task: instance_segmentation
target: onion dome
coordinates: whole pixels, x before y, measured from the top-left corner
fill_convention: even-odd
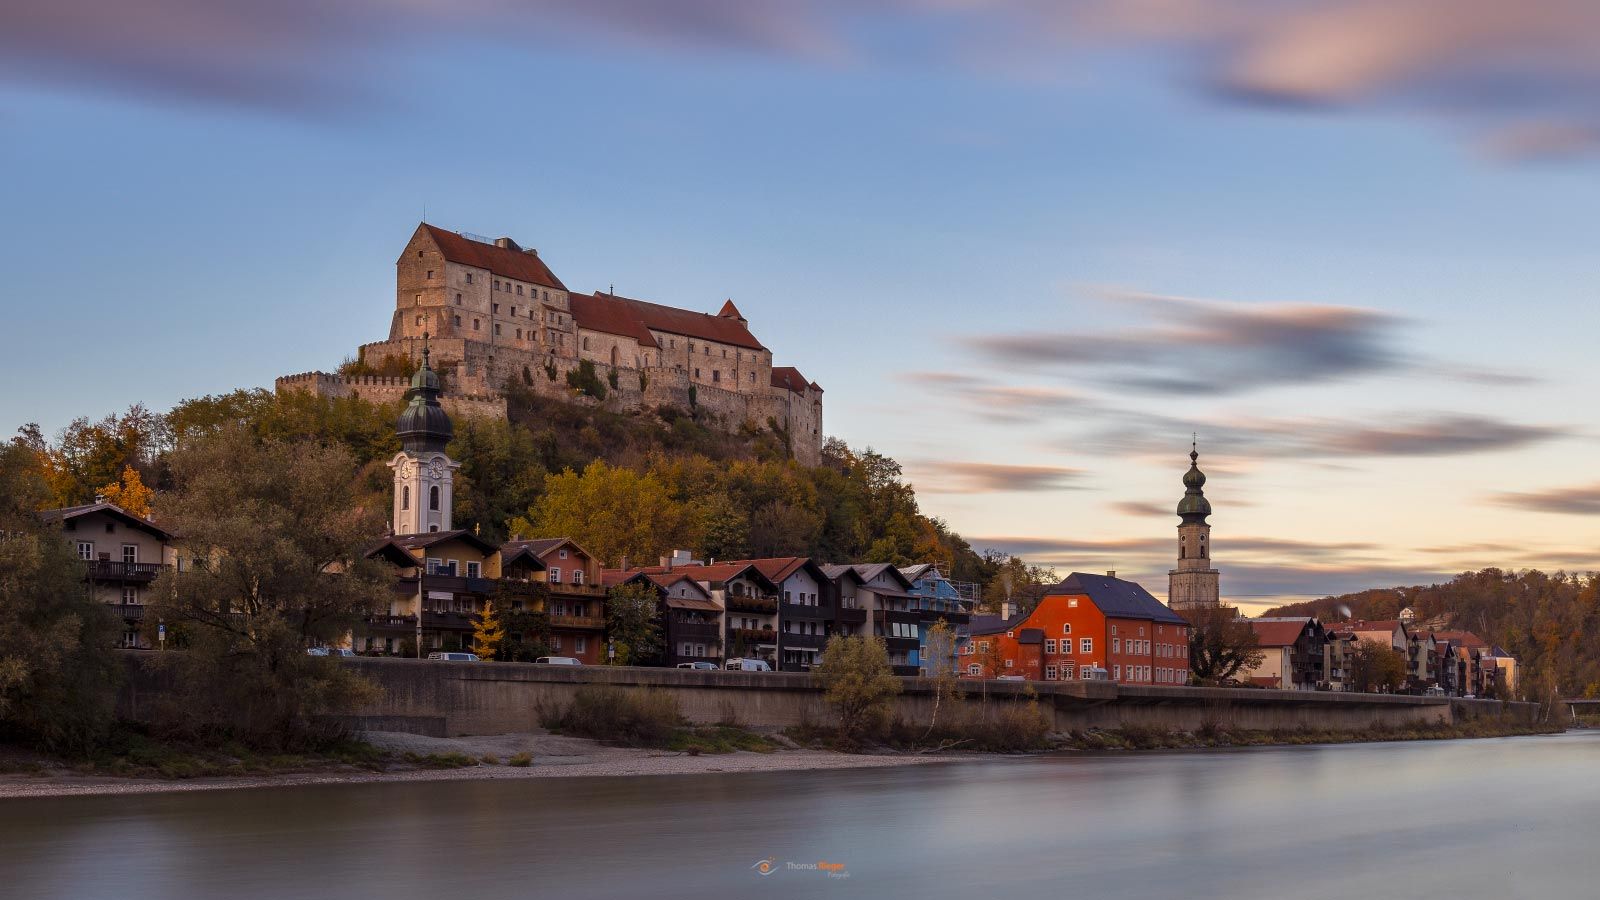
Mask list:
[[[408,404],[398,419],[397,428],[404,450],[409,453],[442,452],[453,436],[453,424],[438,399],[442,391],[440,379],[430,365],[427,338],[424,334],[422,366],[414,373],[407,395]]]
[[[1203,493],[1203,487],[1207,478],[1197,465],[1198,456],[1197,447],[1193,447],[1190,455],[1191,465],[1183,477],[1183,482],[1186,488],[1185,495],[1177,507],[1177,513],[1185,523],[1198,523],[1203,524],[1212,511],[1211,506]]]

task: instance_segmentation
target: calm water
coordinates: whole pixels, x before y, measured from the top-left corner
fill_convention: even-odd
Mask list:
[[[0,899],[166,898],[471,898],[880,897],[1163,898],[1531,898],[1596,896],[1595,838],[1600,832],[1600,732],[1474,741],[1009,760],[890,770],[680,777],[363,785],[123,797],[0,801]],[[841,864],[848,877],[786,867],[789,862]],[[752,865],[772,857],[778,870],[763,878]]]

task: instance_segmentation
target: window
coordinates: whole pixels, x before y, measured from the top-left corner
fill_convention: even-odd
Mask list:
[[[139,604],[138,588],[131,585],[123,586],[122,595],[122,603],[129,605],[135,605]]]
[[[1062,634],[1066,635],[1070,635],[1072,632],[1072,628],[1071,623],[1063,623],[1062,630]]]
[[[587,637],[575,637],[574,644],[574,651],[581,654],[587,651]]]
[[[1057,667],[1053,665],[1047,665],[1045,668],[1045,680],[1057,680]]]
[[[981,667],[977,664],[970,664],[967,669],[969,676],[977,676],[981,675]]]
[[[520,284],[516,286],[516,291],[517,295],[522,296],[524,293],[524,287]],[[514,308],[512,314],[515,315]]]
[[[419,293],[414,294],[414,305],[419,305],[423,296]]]
[[[582,585],[584,582],[584,571],[579,568],[573,568],[571,575],[571,582],[575,585]]]
[[[427,270],[426,277],[428,280],[432,280],[434,277],[434,270]]]
[[[458,292],[455,295],[455,304],[458,306],[462,305],[462,294]]]
[[[1080,638],[1080,652],[1086,654],[1093,653],[1093,638]]]
[[[440,508],[440,487],[436,485],[429,488],[429,509],[437,512]]]
[[[1115,635],[1118,633],[1117,627],[1114,623],[1110,628],[1110,634]]]
[[[455,315],[453,318],[453,324],[458,327],[461,326],[462,322],[461,316]]]
[[[429,557],[426,560],[426,569],[428,574],[441,574],[443,571],[443,559]]]
[[[138,562],[138,546],[134,544],[123,544],[121,549],[122,551],[122,561],[127,564],[133,564]]]
[[[499,314],[500,310],[500,305],[497,303],[492,303],[492,314]]]
[[[493,282],[493,290],[497,291],[501,290],[501,282],[496,278]]]
[[[474,277],[472,273],[465,273],[465,280],[467,284],[472,284]]]
[[[1111,641],[1113,653],[1121,653],[1121,638],[1113,637]]]
[[[480,320],[475,318],[473,321],[473,330],[476,331],[480,330]]]
[[[713,382],[720,382],[720,370],[712,370],[712,378]]]
[[[1062,666],[1062,679],[1072,679],[1075,675],[1075,668],[1074,664],[1068,663]]]
[[[423,315],[416,316],[415,324],[418,326],[422,326],[424,322],[424,317]]]
[[[566,559],[568,556],[568,550],[565,548],[563,548],[558,551],[558,558],[562,559]]]
[[[698,379],[701,377],[701,370],[698,368],[694,368],[694,377]]]
[[[521,340],[523,336],[523,332],[520,327],[515,330],[516,338],[519,340]]]
[[[78,557],[83,560],[92,560],[95,558],[93,542],[77,542]]]
[[[1013,667],[1013,659],[1006,659],[1004,662],[1005,667],[1008,669]]]
[[[502,333],[502,327],[499,323],[495,323],[493,327],[493,332],[496,336],[500,336]]]
[[[1045,654],[1056,654],[1056,639],[1045,639]]]
[[[555,584],[561,583],[562,568],[558,567],[551,567],[549,570],[549,582]]]
[[[1113,680],[1121,680],[1121,665],[1113,665]]]
[[[470,578],[476,578],[480,576],[481,568],[481,562],[470,561],[466,563],[466,576]]]

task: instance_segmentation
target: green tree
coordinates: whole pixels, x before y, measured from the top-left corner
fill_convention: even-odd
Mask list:
[[[1241,672],[1258,666],[1264,658],[1256,633],[1247,620],[1240,618],[1236,608],[1222,606],[1209,609],[1196,610],[1184,613],[1190,624],[1189,645],[1189,663],[1193,678],[1201,685],[1219,685],[1234,678]]]
[[[662,655],[662,633],[659,621],[657,592],[652,586],[635,583],[615,586],[608,591],[606,609],[608,638],[615,648],[614,665],[641,665],[658,660]]]
[[[165,725],[196,737],[226,733],[257,746],[286,749],[319,739],[313,716],[345,710],[372,697],[372,685],[334,659],[307,656],[307,646],[341,643],[368,613],[384,608],[392,586],[388,574],[362,552],[384,533],[380,511],[361,505],[353,478],[354,460],[345,448],[304,442],[259,441],[240,427],[228,426],[171,454],[174,489],[157,499],[161,520],[176,533],[177,552],[186,564],[157,578],[146,622],[164,619],[188,648],[184,654],[166,654],[161,661],[178,669],[179,705]]]
[[[944,701],[959,697],[959,684],[956,659],[957,639],[956,631],[942,618],[929,628],[925,637],[922,659],[925,674],[933,686],[934,700],[927,734],[931,734],[937,726],[939,714]]]
[[[38,456],[20,441],[0,447],[0,736],[31,742],[50,750],[87,751],[103,738],[109,728],[120,668],[112,650],[117,624],[108,608],[91,597],[80,565],[59,528],[42,524],[35,510],[48,502],[52,491],[38,468]]]
[[[462,463],[454,484],[454,509],[458,527],[480,526],[482,536],[492,542],[508,538],[506,524],[535,503],[544,485],[546,474],[540,452],[530,432],[524,426],[485,417],[474,417],[455,422],[455,436],[447,449],[452,458]]]
[[[826,687],[824,699],[836,709],[841,733],[848,740],[857,741],[879,732],[887,720],[893,699],[900,691],[900,685],[891,670],[886,644],[882,637],[866,635],[843,636],[835,635],[828,640],[816,672]]]

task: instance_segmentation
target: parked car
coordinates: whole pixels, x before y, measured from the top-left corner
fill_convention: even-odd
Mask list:
[[[729,671],[764,672],[772,672],[771,666],[764,660],[758,659],[735,658],[726,660],[724,668]]]
[[[314,647],[306,649],[307,655],[317,657],[326,657],[330,655],[329,649],[325,647]]]
[[[1444,696],[1446,693],[1442,687],[1438,685],[1430,685],[1424,692],[1424,696]]]
[[[694,661],[677,664],[676,668],[683,669],[716,671],[720,668],[714,662],[706,661]]]
[[[576,658],[564,656],[546,656],[535,659],[535,664],[578,666],[583,665],[582,661]]]
[[[479,657],[476,654],[468,652],[431,652],[428,656],[429,660],[450,661],[463,661],[470,662],[479,661]]]
[[[1001,675],[993,680],[1002,681],[1025,681],[1026,677],[1022,675]]]

